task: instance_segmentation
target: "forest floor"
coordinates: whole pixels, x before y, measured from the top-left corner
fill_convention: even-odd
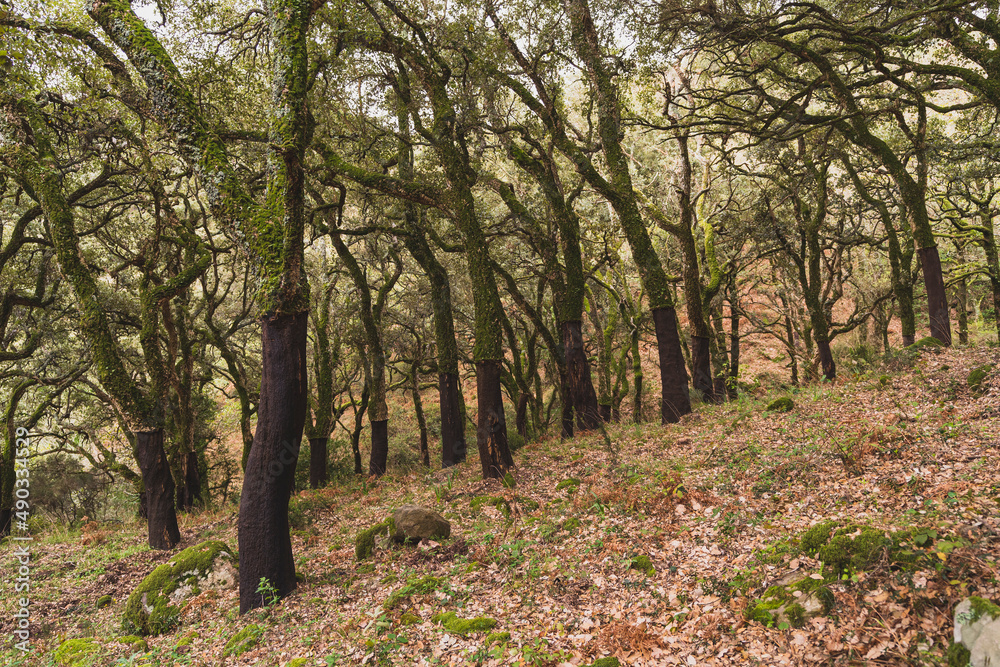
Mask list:
[[[1000,431],[1000,374],[991,371],[978,391],[966,384],[970,370],[1000,362],[997,347],[924,352],[838,381],[702,407],[677,425],[611,425],[603,435],[531,443],[516,453],[515,487],[480,479],[477,459],[446,471],[400,470],[376,482],[353,479],[295,496],[292,503],[293,545],[301,581],[295,594],[270,607],[239,616],[237,590],[203,594],[188,603],[174,632],[149,639],[145,653],[116,642],[128,592],[171,553],[149,551],[141,524],[40,535],[32,547],[32,654],[25,658],[10,648],[14,596],[9,573],[1,587],[4,664],[56,665],[54,650],[67,638],[94,637],[99,648],[79,665],[286,665],[382,665],[586,665],[610,655],[629,665],[943,665],[952,636],[954,604],[970,595],[1000,599],[1000,483],[997,435]],[[354,536],[407,502],[432,507],[452,522],[451,538],[415,547],[378,543],[371,560],[355,561]],[[832,592],[830,611],[797,627],[781,620],[768,624],[744,617],[769,586],[796,571]],[[876,528],[894,544],[834,576],[803,548],[803,532],[829,519],[858,536],[856,525]],[[236,512],[231,507],[182,517],[183,548],[212,538],[236,547]],[[432,619],[443,612],[496,620],[494,629],[462,635]],[[253,623],[264,631],[241,655],[222,659],[223,648],[234,634]],[[787,393],[796,404],[789,413],[768,412],[769,401]],[[14,572],[13,547],[2,548],[3,573]],[[112,605],[96,610],[95,600],[111,594]]]

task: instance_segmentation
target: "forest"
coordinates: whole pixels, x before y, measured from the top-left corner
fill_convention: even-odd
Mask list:
[[[1000,662],[1000,478],[998,474],[1000,257],[993,219],[1000,214],[1000,5],[994,0],[791,2],[720,0],[155,0],[0,0],[0,634],[0,664],[23,665],[703,665],[985,665]]]

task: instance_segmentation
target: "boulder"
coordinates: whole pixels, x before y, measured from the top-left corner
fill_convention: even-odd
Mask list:
[[[237,560],[225,544],[219,541],[210,540],[185,549],[152,571],[129,596],[124,614],[122,626],[126,633],[146,636],[157,635],[170,630],[178,624],[181,602],[208,589],[234,588],[238,579],[236,569]]]
[[[802,627],[807,619],[829,613],[832,608],[834,600],[833,595],[822,579],[815,579],[801,572],[793,572],[782,578],[777,584],[770,586],[756,603],[747,607],[744,613],[745,620],[754,620],[768,626],[786,623],[792,627]]]
[[[972,597],[964,600],[956,606],[954,614],[954,643],[963,646],[968,652],[967,664],[971,667],[984,667],[1000,665],[1000,607],[987,600],[977,597]],[[963,650],[960,655],[966,655]]]
[[[411,505],[405,505],[395,511],[393,515],[394,530],[393,540],[400,543],[408,541],[416,542],[425,539],[441,539],[450,537],[451,524],[438,513],[428,508]]]

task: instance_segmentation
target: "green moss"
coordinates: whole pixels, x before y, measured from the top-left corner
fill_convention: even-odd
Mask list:
[[[562,529],[568,532],[572,532],[580,528],[582,525],[581,521],[577,518],[573,517],[575,518],[570,518],[563,522],[561,526]]]
[[[395,529],[393,518],[389,516],[387,519],[367,529],[360,531],[355,538],[355,552],[356,560],[361,561],[371,557],[374,549],[376,535],[387,535],[392,533]]]
[[[516,481],[511,472],[506,472],[501,480],[503,486],[508,489],[513,489],[516,485]]]
[[[127,635],[115,639],[116,642],[130,646],[133,652],[145,652],[149,650],[148,644],[145,639],[134,635]]]
[[[264,628],[256,624],[252,624],[247,626],[232,636],[227,642],[223,651],[223,658],[238,656],[256,647],[265,631]]]
[[[878,379],[878,383],[879,387],[887,387],[891,382],[890,376],[886,375],[881,375]]]
[[[591,663],[590,667],[620,667],[620,662],[618,658],[613,656],[608,657],[600,658]]]
[[[646,555],[641,554],[636,556],[631,559],[629,567],[630,570],[637,570],[642,572],[647,576],[652,577],[655,573],[655,569],[652,564],[650,558]]]
[[[422,618],[418,615],[413,613],[403,613],[400,619],[400,625],[404,626],[408,626],[418,624],[422,622]]]
[[[785,396],[776,399],[767,406],[766,411],[771,412],[789,412],[794,409],[794,401],[789,397]]]
[[[948,667],[966,667],[970,664],[971,654],[970,650],[960,643],[952,643],[945,655]]]
[[[433,616],[432,619],[435,623],[441,623],[451,634],[465,635],[471,632],[484,632],[492,629],[497,625],[497,621],[493,618],[482,616],[469,619],[464,619],[457,617],[453,611]]]
[[[113,597],[110,595],[104,595],[97,600],[95,605],[97,609],[102,609],[109,606],[113,603]]]
[[[192,645],[195,639],[199,637],[198,632],[191,632],[187,633],[179,639],[175,645],[175,648],[178,648]]]
[[[506,642],[510,640],[510,633],[505,631],[499,632],[492,632],[488,634],[484,640],[484,645],[489,646],[496,643]]]
[[[540,506],[539,502],[529,498],[518,497],[518,501],[527,511],[532,512],[538,509]]]
[[[560,490],[567,489],[571,492],[577,489],[580,485],[580,480],[576,478],[568,478],[559,482],[556,486],[556,491]]]
[[[829,576],[841,576],[866,569],[880,557],[887,553],[893,542],[880,530],[872,528],[860,528],[860,534],[856,534],[858,529],[854,527],[837,530],[826,545],[818,550],[816,557],[824,563],[824,575]]]
[[[990,367],[986,366],[984,367],[976,368],[970,372],[967,378],[967,384],[970,389],[977,392],[981,390],[983,381],[985,380],[989,373]]]
[[[294,658],[285,663],[284,667],[306,667],[309,663],[309,658]]]
[[[64,642],[58,647],[54,653],[55,660],[59,665],[72,666],[78,665],[83,663],[91,656],[97,653],[100,649],[99,643],[91,639],[69,639]]]
[[[834,520],[829,520],[817,524],[806,531],[800,537],[799,547],[803,553],[813,556],[828,542],[832,533],[840,523]]]
[[[932,336],[927,336],[917,341],[905,349],[910,350],[914,350],[916,351],[928,348],[939,348],[943,347],[943,342]]]
[[[1000,607],[988,600],[981,597],[973,596],[969,598],[972,609],[973,615],[971,622],[975,623],[985,616],[995,619],[1000,619]]]
[[[128,597],[121,627],[127,634],[154,635],[168,631],[178,624],[180,608],[171,601],[170,596],[180,587],[191,586],[188,597],[200,593],[199,584],[213,568],[217,558],[229,558],[234,565],[236,561],[231,550],[222,542],[210,540],[183,550],[169,561],[153,570]]]
[[[474,497],[470,502],[471,508],[474,512],[480,512],[483,506],[489,505],[497,508],[503,515],[506,519],[510,519],[512,512],[509,502],[502,497],[483,495]]]
[[[390,595],[383,605],[384,610],[388,611],[398,607],[401,603],[412,595],[419,594],[428,594],[440,589],[444,583],[444,579],[440,577],[426,576],[415,580],[411,580],[405,585]]]

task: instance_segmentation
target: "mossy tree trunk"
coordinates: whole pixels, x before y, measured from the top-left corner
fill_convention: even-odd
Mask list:
[[[402,238],[405,247],[424,272],[430,282],[438,372],[438,386],[441,421],[441,468],[446,468],[465,461],[467,449],[459,402],[458,350],[455,332],[450,279],[447,271],[438,259],[428,242],[419,211],[413,203],[404,200],[404,221],[406,233]],[[405,105],[398,105],[397,120],[400,136],[398,148],[398,168],[400,180],[411,184],[415,179],[409,115]],[[399,84],[405,96],[409,97],[409,82],[404,68],[400,67]]]
[[[141,320],[140,342],[150,383],[148,389],[140,386],[123,364],[118,342],[112,331],[91,270],[82,260],[73,212],[62,189],[62,179],[47,126],[37,107],[29,101],[5,97],[0,102],[0,132],[7,136],[6,148],[0,156],[37,198],[49,222],[50,234],[60,268],[71,284],[78,306],[80,328],[89,340],[93,361],[99,380],[124,422],[125,429],[134,435],[136,459],[142,470],[148,505],[157,509],[147,514],[149,542],[153,548],[170,548],[179,541],[174,504],[174,485],[167,465],[165,481],[159,474],[162,470],[156,462],[167,463],[163,446],[165,370],[159,343],[159,312],[161,305],[177,295],[203,272],[211,258],[207,253],[168,280],[152,284],[147,270],[140,286]]]
[[[261,206],[250,197],[228,159],[226,147],[202,116],[201,109],[165,49],[132,10],[127,0],[105,0],[88,7],[90,15],[125,54],[147,84],[155,119],[168,131],[205,185],[213,215],[229,228],[251,262],[260,284],[257,300],[261,318],[262,344],[261,396],[256,433],[247,461],[240,509],[239,532],[241,613],[264,603],[256,589],[265,578],[283,598],[295,588],[295,572],[287,519],[287,505],[293,486],[295,463],[303,431],[307,401],[306,334],[309,291],[303,264],[304,198],[303,153],[310,134],[306,101],[309,86],[307,36],[314,5],[306,0],[273,0],[268,7],[273,64],[273,82],[269,134],[270,147],[265,203]]]
[[[367,276],[335,228],[330,234],[335,249],[352,280],[358,295],[359,306],[358,313],[362,323],[370,368],[368,418],[372,426],[369,475],[380,476],[386,472],[388,453],[387,424],[389,415],[386,397],[386,359],[381,331],[382,317],[387,299],[402,273],[402,262],[394,252],[390,252],[394,265],[393,272],[383,271],[381,284],[373,302]]]
[[[566,153],[586,180],[608,199],[618,216],[620,225],[629,244],[648,298],[656,332],[661,384],[661,422],[666,423],[678,422],[681,416],[691,412],[687,373],[683,360],[673,299],[669,287],[669,282],[642,218],[633,186],[628,157],[622,147],[621,109],[617,87],[608,68],[608,60],[600,45],[587,0],[564,0],[563,6],[567,13],[572,31],[573,47],[587,72],[598,117],[598,133],[611,180],[606,180],[597,173],[587,156],[564,135],[555,137],[557,145]],[[555,127],[549,122],[550,131]]]

